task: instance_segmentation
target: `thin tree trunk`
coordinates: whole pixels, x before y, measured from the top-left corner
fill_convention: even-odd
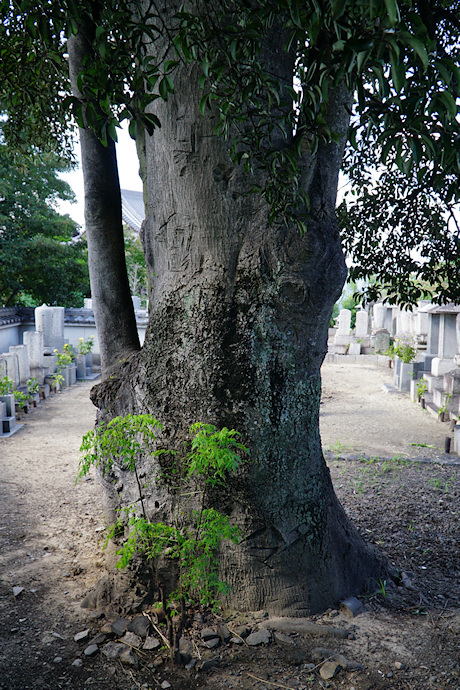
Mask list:
[[[118,363],[129,354],[140,349],[135,315],[130,292],[124,249],[120,186],[119,182],[115,143],[109,139],[107,146],[103,145],[90,128],[79,128],[85,195],[85,227],[88,245],[90,282],[101,356],[102,370],[105,376]],[[73,94],[84,102],[84,98],[77,85],[78,74],[82,71],[83,58],[92,48],[87,38],[90,27],[82,29],[68,40],[69,66]]]

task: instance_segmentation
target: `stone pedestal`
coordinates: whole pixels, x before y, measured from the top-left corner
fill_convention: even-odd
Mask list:
[[[454,452],[458,455],[460,455],[460,423],[457,423],[454,428]]]
[[[24,386],[31,375],[30,370],[28,347],[25,345],[18,345],[9,347],[9,352],[17,356],[18,360],[19,381],[19,385]]]
[[[47,375],[50,373],[48,368],[46,367],[42,367],[38,368],[32,368],[30,369],[31,377],[36,379],[39,385],[43,385],[46,374]]]
[[[415,362],[407,363],[403,363],[399,357],[395,357],[394,380],[394,385],[402,391],[410,392],[410,387],[411,381],[415,380],[416,374]]]
[[[52,354],[46,354],[44,357],[44,364],[46,369],[48,369],[49,374],[52,374],[56,372],[57,362],[57,356]]]
[[[0,432],[4,435],[11,435],[16,429],[15,403],[14,394],[0,395],[0,404],[2,404],[2,416],[0,417],[1,425]]]
[[[437,377],[442,376],[450,372],[455,368],[455,364],[453,359],[443,359],[438,357],[434,357],[431,363],[431,371],[432,375]]]

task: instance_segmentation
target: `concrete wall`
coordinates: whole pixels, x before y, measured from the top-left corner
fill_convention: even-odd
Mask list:
[[[17,324],[11,324],[0,326],[0,353],[7,352],[9,351],[9,347],[15,345],[22,344],[21,324],[15,323]]]

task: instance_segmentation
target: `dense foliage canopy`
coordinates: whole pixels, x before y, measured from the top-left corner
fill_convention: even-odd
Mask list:
[[[439,212],[432,231],[433,208],[447,210],[459,197],[460,133],[459,1],[437,0],[332,0],[328,2],[292,0],[224,0],[187,2],[175,12],[162,10],[156,2],[118,0],[38,3],[33,0],[2,2],[0,98],[9,112],[8,136],[25,136],[45,114],[53,125],[44,128],[43,137],[63,142],[70,112],[80,124],[93,128],[103,142],[116,137],[116,126],[127,117],[133,137],[145,129],[150,135],[161,123],[148,107],[157,97],[166,100],[174,90],[174,71],[181,62],[194,64],[203,95],[199,108],[215,112],[217,131],[228,138],[234,160],[255,174],[253,191],[260,193],[270,205],[272,221],[294,223],[304,232],[309,218],[305,186],[317,149],[338,137],[329,127],[328,110],[333,91],[344,86],[354,95],[349,141],[361,173],[354,177],[360,195],[357,206],[348,205],[344,246],[353,255],[354,277],[375,275],[392,299],[412,302],[421,294],[411,274],[433,283],[435,296],[441,299],[460,299],[460,288],[445,275],[459,272],[456,232],[452,235]],[[64,35],[71,36],[82,26],[92,47],[78,80],[83,99],[70,94],[66,72]],[[280,44],[280,59],[292,60],[292,83],[281,83],[261,60],[267,40]],[[381,163],[389,172],[380,176],[380,191],[371,191],[369,171]],[[413,224],[406,203],[417,196],[420,220]],[[149,49],[157,41],[163,47],[161,60],[155,62]],[[379,200],[385,197],[385,215]]]
[[[84,296],[89,295],[89,284],[86,243],[78,237],[78,226],[70,217],[60,215],[54,207],[57,200],[73,200],[73,194],[69,186],[57,175],[67,168],[61,161],[51,154],[42,154],[14,156],[5,144],[0,143],[0,300],[3,305],[22,304],[34,306],[44,302],[50,305],[81,306]]]

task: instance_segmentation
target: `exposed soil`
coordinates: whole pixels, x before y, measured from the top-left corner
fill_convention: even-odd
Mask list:
[[[81,602],[103,576],[104,519],[100,507],[100,491],[95,479],[75,482],[81,437],[94,424],[95,410],[89,400],[90,383],[80,384],[46,401],[24,418],[24,428],[9,439],[0,439],[0,689],[75,688],[120,689],[170,687],[174,690],[187,689],[287,688],[402,689],[460,688],[460,589],[459,536],[460,458],[442,453],[449,426],[437,422],[405,396],[382,392],[382,381],[391,382],[391,371],[370,367],[330,364],[323,366],[322,438],[337,494],[363,535],[388,555],[395,568],[405,575],[400,588],[389,582],[376,583],[376,594],[363,600],[364,611],[353,618],[339,608],[310,621],[346,631],[346,637],[322,637],[289,630],[273,635],[269,645],[254,647],[229,643],[210,651],[200,642],[199,631],[206,625],[217,626],[216,618],[198,615],[185,634],[196,641],[200,659],[192,671],[171,666],[164,651],[136,652],[138,668],[104,656],[102,642],[93,656],[84,655],[93,636],[122,613],[130,620],[136,614],[114,609],[81,609]],[[227,614],[224,618],[229,629],[246,624],[254,631],[262,621],[272,628],[263,611],[249,615]],[[326,681],[319,675],[324,657],[340,664],[334,677]],[[88,630],[86,639],[76,643],[74,634]],[[354,671],[343,657],[362,666]]]

